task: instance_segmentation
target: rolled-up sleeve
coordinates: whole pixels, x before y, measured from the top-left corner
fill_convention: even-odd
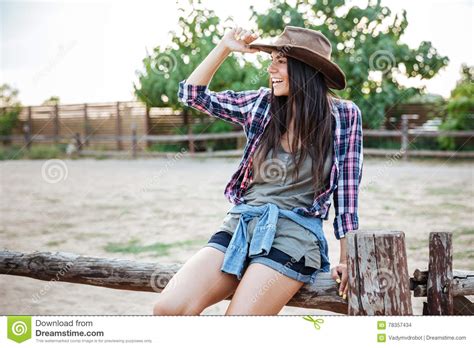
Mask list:
[[[185,105],[210,115],[241,126],[244,128],[251,122],[251,112],[256,103],[266,91],[264,87],[256,90],[237,92],[231,90],[227,90],[220,92],[214,92],[210,90],[207,85],[196,85],[190,84],[185,80],[179,82],[178,97],[179,101]]]
[[[358,208],[358,202],[359,188],[362,177],[363,167],[363,144],[362,121],[362,115],[358,106],[353,102],[348,110],[350,114],[350,123],[347,149],[338,180],[337,187],[333,195],[336,216],[333,223],[335,235],[337,239],[341,239],[350,231],[359,229]]]

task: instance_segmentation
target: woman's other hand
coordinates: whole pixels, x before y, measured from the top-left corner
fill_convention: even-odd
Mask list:
[[[341,262],[331,270],[331,277],[339,284],[339,288],[338,291],[340,297],[341,295],[343,299],[347,299],[348,285],[348,275],[347,264]]]

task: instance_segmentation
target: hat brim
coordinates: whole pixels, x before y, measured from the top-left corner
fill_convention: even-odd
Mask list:
[[[315,68],[323,74],[329,87],[334,89],[343,90],[346,86],[346,81],[344,72],[340,69],[338,65],[317,53],[304,47],[291,45],[254,44],[249,44],[249,48],[254,49],[258,49],[270,54],[274,50],[283,51],[284,55],[286,55],[299,60]]]

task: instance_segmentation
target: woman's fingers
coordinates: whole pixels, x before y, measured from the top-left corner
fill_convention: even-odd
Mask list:
[[[337,271],[338,271],[337,268],[338,267],[334,267],[331,271],[331,275],[332,279],[333,279],[338,283],[340,283],[340,278]]]
[[[242,27],[237,27],[235,28],[234,29],[234,38],[237,40],[247,40],[251,39],[251,41],[250,42],[254,40],[258,37],[258,34],[252,33],[252,31],[243,29]]]
[[[343,299],[346,299],[347,293],[348,275],[347,269],[345,266],[344,269],[342,271],[342,277],[340,289],[340,292],[342,292],[342,295]]]
[[[248,44],[254,41],[258,38],[258,34],[254,33],[249,33],[249,35],[247,35],[244,41]]]
[[[239,40],[242,30],[242,28],[241,27],[237,27],[235,32],[234,37],[237,40]]]
[[[343,295],[344,294],[347,296],[349,288],[349,284],[347,281],[344,289],[343,291]],[[344,295],[343,298],[345,299]]]

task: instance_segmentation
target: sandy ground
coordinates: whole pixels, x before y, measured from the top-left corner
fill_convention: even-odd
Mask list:
[[[225,185],[238,164],[238,159],[171,159],[107,160],[84,159],[64,162],[65,166],[55,171],[55,164],[42,161],[13,161],[1,162],[1,207],[0,248],[18,251],[65,251],[79,254],[157,262],[184,262],[196,252],[216,230],[231,205],[223,195]],[[416,268],[426,269],[428,258],[428,235],[430,231],[454,231],[454,268],[459,269],[474,269],[474,213],[474,163],[449,161],[394,161],[366,158],[360,198],[360,228],[402,230],[406,235],[409,273]],[[153,303],[160,294],[113,290],[85,285],[45,282],[26,278],[0,275],[0,314],[32,314],[37,315],[60,314],[151,314]],[[338,259],[339,247],[332,230],[333,208],[324,228],[330,247],[330,256],[332,263]],[[279,314],[331,314],[323,311],[285,307]],[[229,302],[224,301],[206,309],[202,314],[223,314]],[[155,248],[151,251],[144,248],[155,243],[172,243],[167,255],[162,249]],[[421,299],[414,299],[414,314],[421,314]],[[120,245],[139,247],[136,251],[128,249],[120,252]]]

